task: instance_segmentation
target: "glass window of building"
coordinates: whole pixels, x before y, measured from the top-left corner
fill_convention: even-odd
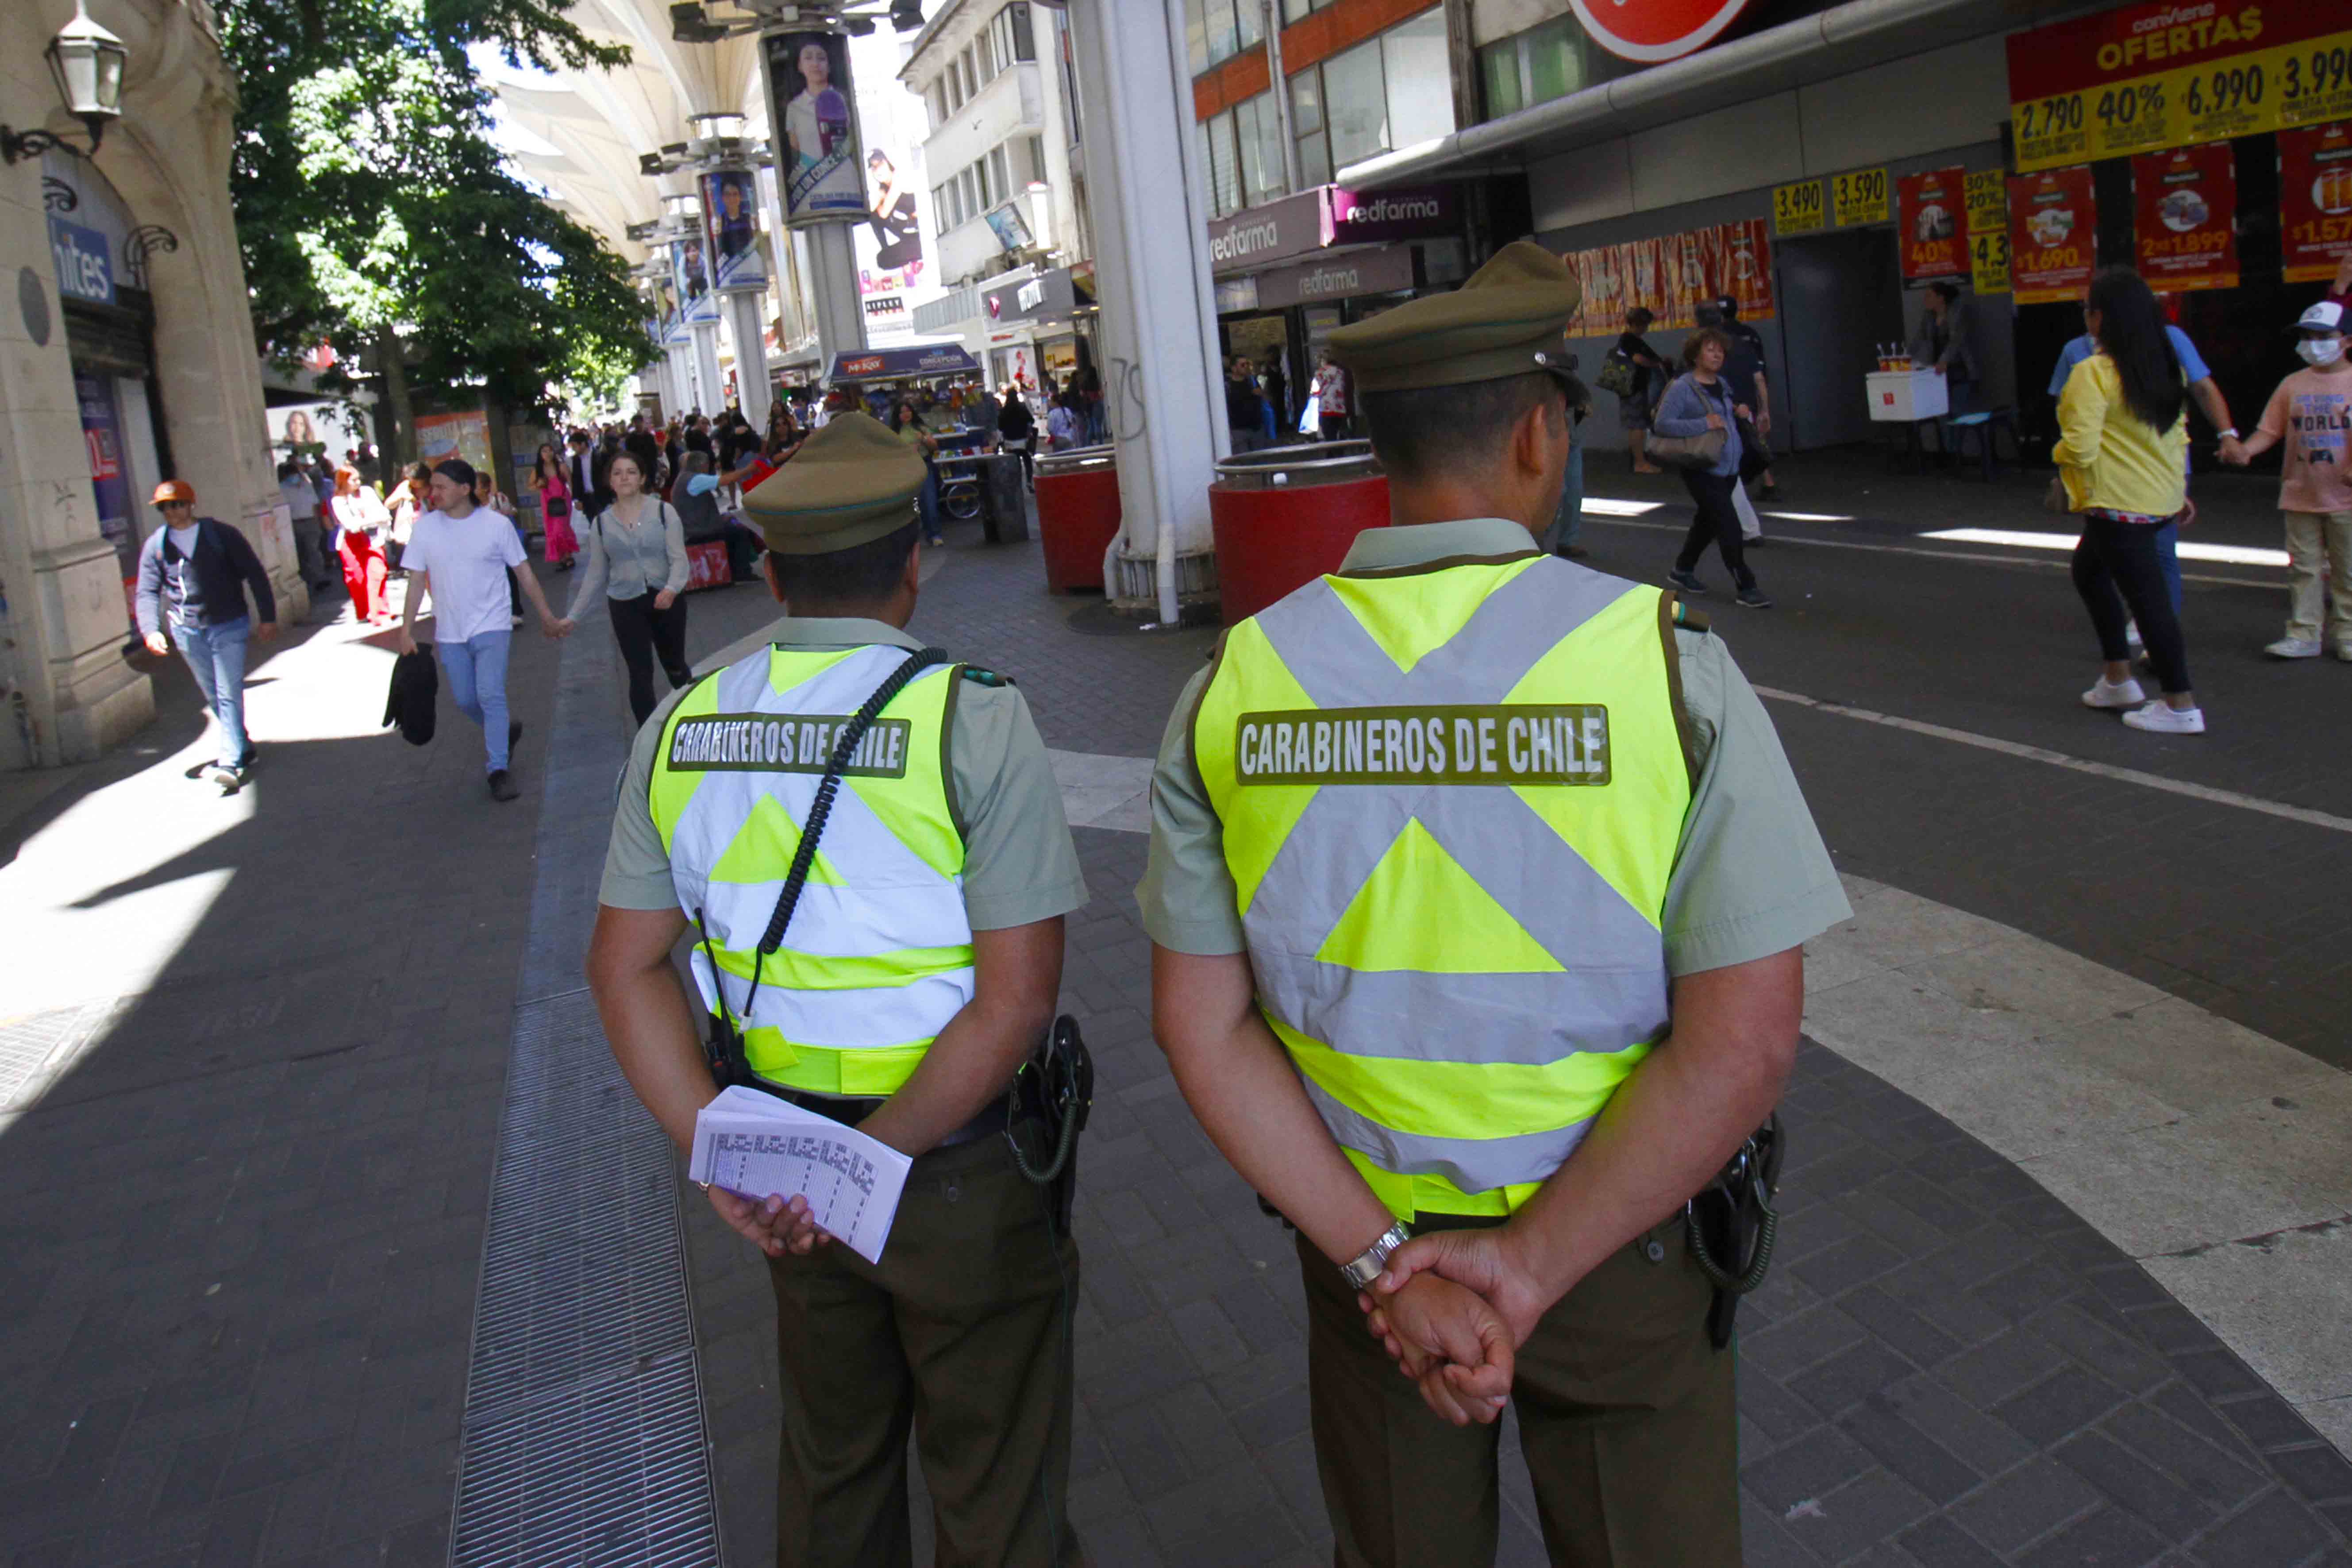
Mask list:
[[[1382,67],[1382,43],[1376,37],[1331,58],[1321,66],[1324,110],[1328,125],[1329,159],[1335,169],[1389,149],[1388,106]]]
[[[960,110],[965,100],[959,71],[951,59],[943,74],[944,94],[950,112]]]
[[[1015,189],[1009,176],[1010,172],[1006,146],[1001,145],[992,151],[990,160],[993,187],[1002,200],[1014,194]]]
[[[968,45],[960,56],[960,62],[966,84],[967,97],[975,96],[983,79],[979,75],[973,49]]]
[[[1044,183],[1047,181],[1047,168],[1045,141],[1042,135],[1031,135],[1023,139],[1024,157],[1024,176],[1026,181]]]
[[[1517,40],[1513,37],[1485,46],[1477,51],[1485,115],[1491,120],[1517,111],[1527,104]]]
[[[1315,7],[1311,0],[1283,0],[1282,19],[1286,26],[1304,19]]]
[[[1433,7],[1382,34],[1380,42],[1387,86],[1388,138],[1382,145],[1390,149],[1410,147],[1454,131],[1452,81],[1444,17],[1442,7]]]
[[[1234,115],[1230,112],[1214,116],[1207,122],[1208,166],[1213,214],[1220,216],[1238,209],[1243,205],[1239,195],[1238,152]]]
[[[983,210],[984,206],[974,167],[967,166],[959,174],[958,182],[967,216],[976,216]]]
[[[993,183],[988,161],[984,158],[974,162],[972,168],[978,191],[979,208],[983,212],[1002,199],[1004,192]]]
[[[943,86],[937,78],[926,86],[925,97],[930,118],[931,128],[936,132],[947,120],[948,110]]]
[[[1257,0],[1234,0],[1236,18],[1236,52],[1248,49],[1263,40],[1263,21]]]
[[[1490,119],[1575,92],[1598,79],[1588,53],[1589,41],[1572,16],[1564,16],[1486,47],[1479,51],[1486,114]]]
[[[992,34],[984,29],[974,40],[973,49],[978,69],[978,79],[983,85],[993,79],[999,69]]]
[[[1243,185],[1243,205],[1255,205],[1288,193],[1287,182],[1284,173],[1279,119],[1273,95],[1269,90],[1236,107],[1235,119]]]
[[[990,30],[994,39],[995,53],[1001,68],[1013,63],[1034,61],[1035,58],[1033,28],[1028,5],[1024,1],[1006,5],[992,20]]]
[[[1205,12],[1205,0],[1185,0],[1185,16],[1189,69],[1196,76],[1206,70],[1210,64],[1207,45]]]
[[[1322,116],[1319,70],[1310,67],[1289,79],[1293,128],[1298,142],[1299,175],[1303,188],[1328,183],[1330,167],[1328,134]]]

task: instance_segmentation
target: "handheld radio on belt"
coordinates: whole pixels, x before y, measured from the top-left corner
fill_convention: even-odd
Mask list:
[[[1051,1189],[1052,1213],[1061,1234],[1068,1235],[1075,1192],[1075,1144],[1090,1113],[1094,1077],[1091,1058],[1074,1018],[1058,1016],[1036,1050],[1016,1071],[1003,1105],[1004,1131],[1016,1167],[1030,1183]],[[944,650],[929,647],[908,656],[851,717],[836,736],[773,913],[755,950],[753,971],[744,1006],[749,1018],[760,985],[764,957],[780,948],[808,877],[825,823],[850,759],[876,718],[908,682],[929,667],[950,661]],[[796,1098],[757,1074],[749,1064],[742,1035],[729,1008],[701,909],[694,916],[719,1004],[706,1044],[706,1062],[719,1089],[741,1085],[789,1100]]]
[[[1784,1152],[1783,1129],[1776,1110],[1733,1154],[1712,1183],[1685,1203],[1685,1227],[1688,1249],[1716,1289],[1707,1320],[1711,1342],[1718,1351],[1729,1345],[1738,1299],[1760,1286],[1769,1269],[1777,1235],[1778,1215],[1772,1205]]]

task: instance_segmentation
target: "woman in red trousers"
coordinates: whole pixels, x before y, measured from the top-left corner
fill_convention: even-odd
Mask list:
[[[371,625],[387,624],[393,618],[385,599],[386,563],[382,540],[391,520],[383,502],[362,482],[356,469],[343,466],[336,470],[331,510],[340,531],[337,550],[355,620]]]

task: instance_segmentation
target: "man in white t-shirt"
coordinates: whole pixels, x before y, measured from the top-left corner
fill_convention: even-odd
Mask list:
[[[497,510],[473,503],[476,472],[468,462],[452,458],[434,466],[427,488],[431,510],[415,519],[402,562],[411,579],[397,644],[404,654],[415,651],[417,608],[427,591],[431,595],[440,662],[456,705],[485,730],[488,789],[497,801],[513,800],[519,793],[509,769],[512,747],[522,732],[521,723],[509,718],[505,686],[511,636],[509,588],[510,568],[550,638],[564,635],[546,601],[510,520]]]

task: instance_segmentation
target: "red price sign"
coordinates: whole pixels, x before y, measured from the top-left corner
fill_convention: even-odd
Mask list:
[[[1967,224],[1966,172],[1957,165],[1901,176],[1896,182],[1903,279],[1907,282],[1969,276],[1971,268],[1965,236]]]
[[[2079,165],[2011,179],[2009,206],[2012,295],[2016,303],[2062,302],[2077,299],[2088,283],[2096,264],[2095,238],[2097,221],[2092,170]]]
[[[2278,134],[2284,279],[2289,281],[2331,280],[2345,255],[2352,253],[2352,122],[2339,121],[2302,130],[2281,131]]]
[[[2225,142],[2138,155],[2132,162],[2135,195],[2135,230],[2138,268],[2152,289],[2160,293],[2239,286],[2239,265],[2235,237],[2236,184],[2232,147]]]

